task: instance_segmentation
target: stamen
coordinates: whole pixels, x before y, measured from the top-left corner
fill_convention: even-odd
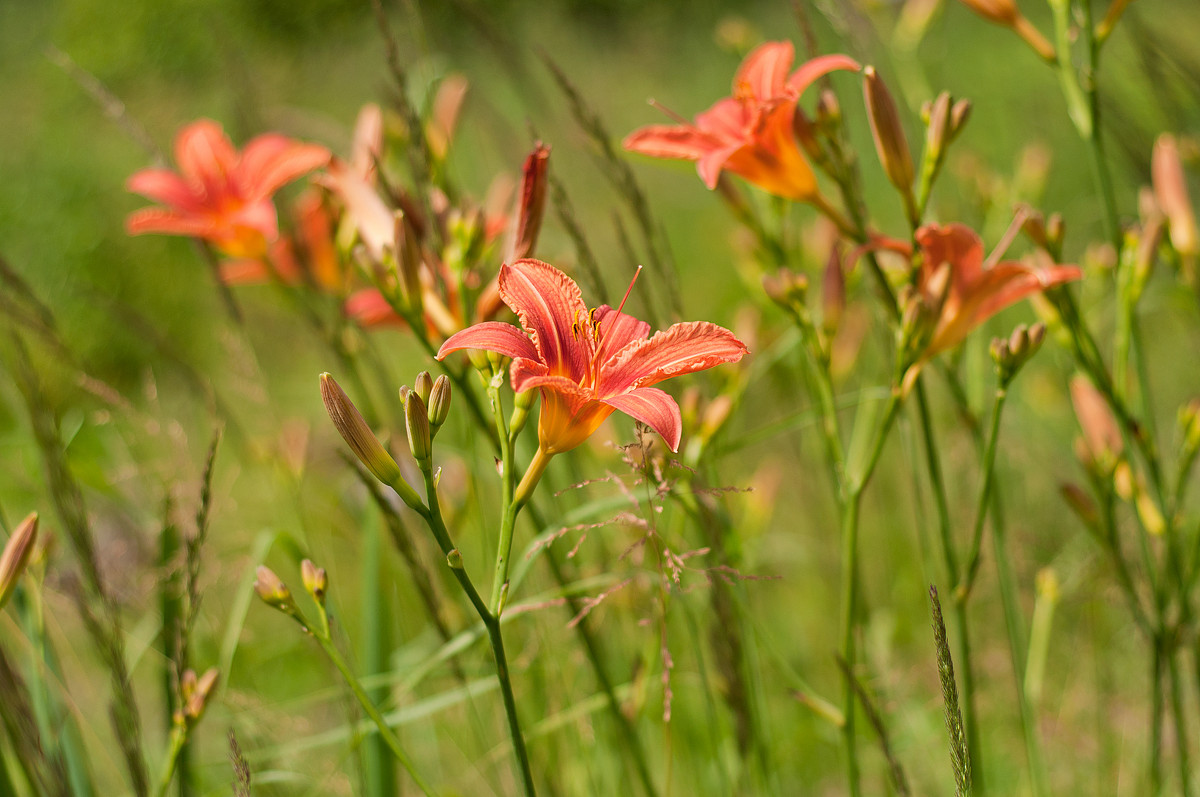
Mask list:
[[[1028,217],[1030,210],[1023,206],[1018,208],[1010,225],[1002,238],[983,264],[984,269],[989,269],[996,265],[1015,239]]]
[[[676,112],[664,106],[655,99],[651,98],[647,101],[649,105],[663,113],[676,122],[683,125],[691,126],[692,122]]]
[[[610,330],[616,322],[616,317],[619,317],[637,279],[643,268],[642,264],[638,266],[616,311],[613,324],[608,325]],[[603,342],[604,338],[600,333],[599,326],[599,322],[595,322],[594,326],[596,338],[595,341],[595,348],[591,364],[591,372],[595,373],[599,355],[603,348]]]

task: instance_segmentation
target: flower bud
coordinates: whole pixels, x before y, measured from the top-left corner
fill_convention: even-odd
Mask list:
[[[829,89],[823,89],[819,95],[816,107],[816,117],[818,126],[827,133],[837,129],[841,125],[842,115],[839,102],[835,93]]]
[[[935,162],[940,162],[951,136],[951,121],[950,116],[952,101],[949,92],[943,92],[931,103],[926,103],[922,110],[922,116],[927,126],[926,133],[926,156]]]
[[[428,404],[433,385],[433,380],[428,371],[422,371],[415,377],[413,388],[413,392],[420,397],[423,403]]]
[[[428,419],[431,426],[434,431],[441,427],[448,417],[452,394],[451,383],[447,375],[441,374],[433,383],[428,404]]]
[[[1152,157],[1152,181],[1157,202],[1168,220],[1170,240],[1177,252],[1184,255],[1194,255],[1200,252],[1200,237],[1186,185],[1186,181],[1176,139],[1171,134],[1163,134],[1156,141]]]
[[[954,140],[961,132],[969,118],[973,106],[970,100],[963,99],[956,102],[952,107],[950,113],[950,128],[947,143]]]
[[[183,721],[190,725],[200,720],[204,712],[211,694],[215,688],[219,678],[219,671],[215,668],[211,668],[198,678],[194,670],[190,669],[184,671],[180,684],[180,695],[182,707]]]
[[[538,141],[534,150],[525,160],[514,234],[505,262],[510,263],[533,254],[543,217],[548,180],[548,161],[550,154],[549,148]]]
[[[1081,376],[1076,376],[1071,380],[1070,391],[1077,418],[1084,435],[1086,448],[1093,460],[1105,471],[1111,471],[1123,450],[1123,441],[1117,422],[1103,397],[1087,379]]]
[[[1064,500],[1089,530],[1098,532],[1099,526],[1099,515],[1096,505],[1086,491],[1078,485],[1073,483],[1066,483],[1060,486],[1060,492]]]
[[[8,540],[0,557],[0,610],[6,604],[26,566],[36,543],[38,530],[38,515],[34,511],[24,518]]]
[[[1014,25],[1020,14],[1013,0],[960,0],[961,3],[976,13],[994,23],[1010,27]]]
[[[894,186],[902,192],[910,193],[914,175],[914,166],[895,102],[883,81],[871,65],[863,69],[864,81],[864,97],[868,114],[868,119],[877,152],[886,174]]]
[[[405,416],[408,444],[414,459],[421,463],[428,462],[431,457],[431,434],[427,408],[420,396],[414,391],[409,396],[405,406]]]
[[[450,568],[456,570],[464,570],[464,565],[463,558],[458,548],[453,548],[446,556],[447,563]]]
[[[324,605],[328,581],[325,569],[317,566],[310,560],[306,558],[301,562],[301,571],[303,583],[306,590],[319,605]]]
[[[793,273],[785,268],[781,268],[773,275],[765,275],[762,280],[764,290],[770,299],[784,309],[794,311],[802,307],[805,303],[808,286],[808,280],[806,275]]]
[[[272,607],[293,615],[296,610],[293,598],[287,585],[271,570],[265,566],[260,565],[256,571],[256,579],[254,583],[254,589],[259,598]]]
[[[1193,399],[1179,409],[1178,421],[1183,438],[1183,444],[1185,451],[1195,452],[1200,449],[1200,399]]]
[[[419,234],[408,214],[399,210],[394,215],[394,236],[396,256],[396,264],[404,299],[409,308],[417,315],[423,314],[423,291],[420,279],[420,271],[422,258]]]
[[[323,373],[320,378],[322,398],[326,409],[335,427],[358,459],[383,484],[393,485],[401,479],[400,468],[379,442],[357,409],[329,373]]]

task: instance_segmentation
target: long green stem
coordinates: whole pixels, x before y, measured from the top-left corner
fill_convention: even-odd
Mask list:
[[[982,470],[982,482],[976,509],[971,545],[964,574],[955,591],[956,602],[965,602],[969,599],[981,560],[981,545],[991,496],[1001,417],[1008,391],[1002,387],[997,387],[988,434],[983,455]]]
[[[168,792],[175,773],[177,764],[180,756],[185,747],[188,734],[186,724],[177,721],[172,724],[167,753],[156,791],[157,797],[164,797]]]
[[[374,722],[384,742],[396,758],[409,774],[414,782],[427,797],[434,797],[434,791],[417,772],[412,761],[404,750],[398,738],[347,664],[341,654],[328,636],[322,634],[314,633],[313,637],[339,672],[368,717]]]
[[[514,751],[520,768],[524,790],[527,797],[535,797],[536,793],[532,772],[520,724],[503,642],[499,616],[491,616],[485,623],[495,658],[497,677],[500,685]]]
[[[1180,652],[1178,648],[1168,656],[1168,666],[1171,689],[1171,702],[1175,732],[1180,783],[1180,792],[1183,797],[1188,797],[1192,794],[1188,729],[1181,676],[1178,664]]]

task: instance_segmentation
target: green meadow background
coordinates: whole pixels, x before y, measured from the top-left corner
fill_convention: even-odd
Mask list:
[[[374,599],[363,591],[364,529],[380,520],[348,467],[318,398],[317,375],[337,362],[272,286],[234,289],[247,322],[231,325],[204,262],[186,239],[125,236],[123,218],[145,202],[123,190],[124,179],[152,161],[127,128],[135,124],[167,152],[176,130],[199,116],[219,120],[237,144],[273,129],[347,153],[356,111],[394,92],[370,3],[335,0],[3,0],[0,4],[0,255],[48,305],[72,359],[33,346],[46,398],[60,417],[72,470],[85,487],[106,578],[122,606],[152,772],[165,744],[157,613],[157,537],[166,516],[187,524],[196,508],[206,451],[218,418],[225,428],[213,478],[213,513],[201,580],[205,593],[192,655],[197,667],[223,666],[220,693],[199,728],[192,770],[201,794],[228,794],[227,732],[234,730],[255,774],[255,795],[360,794],[363,788],[356,708],[314,646],[280,615],[249,599],[253,566],[265,560],[299,593],[298,559],[305,554],[326,567],[342,646],[357,656],[366,636],[365,607],[380,613],[394,705],[414,709],[400,731],[423,771],[457,795],[516,794],[486,653],[477,645],[456,656],[466,681],[434,658],[441,645],[394,550],[383,549],[384,576]],[[633,222],[541,59],[558,63],[615,139],[662,117],[648,98],[690,117],[724,95],[742,55],[763,39],[805,40],[789,2],[401,2],[387,8],[418,107],[441,76],[460,72],[471,84],[448,166],[465,193],[482,198],[495,174],[516,174],[536,136],[552,147],[551,172],[564,183],[611,295],[623,289],[635,266],[620,238]],[[1103,555],[1058,497],[1061,483],[1084,480],[1071,448],[1078,433],[1066,387],[1072,365],[1053,338],[1013,388],[998,467],[1025,622],[1035,613],[1038,574],[1051,569],[1059,585],[1036,710],[1054,794],[1141,794],[1148,738],[1148,661]],[[1066,260],[1089,266],[1081,300],[1102,340],[1111,328],[1101,214],[1084,153],[1065,111],[1056,76],[1015,37],[953,2],[939,3],[919,40],[900,23],[917,2],[803,3],[821,49],[875,64],[897,97],[914,149],[922,136],[917,107],[944,89],[975,104],[934,196],[934,218],[971,224],[991,247],[1006,229],[1016,199],[1066,217]],[[759,379],[719,442],[712,483],[741,489],[721,498],[741,529],[743,588],[757,640],[756,704],[769,739],[767,768],[786,794],[841,794],[838,732],[796,697],[807,686],[834,701],[842,688],[836,664],[839,548],[836,512],[808,397],[795,370],[749,360]],[[740,757],[721,693],[729,684],[710,651],[721,646],[704,574],[692,571],[669,597],[627,551],[639,532],[613,524],[587,531],[575,563],[589,595],[632,577],[591,618],[655,768],[677,795],[730,793]],[[902,418],[863,510],[864,662],[916,794],[953,793],[922,563],[932,517],[911,419]],[[631,788],[566,612],[535,560],[517,597],[543,606],[514,618],[505,629],[535,770],[552,776],[561,794],[615,794]],[[1184,0],[1134,2],[1107,49],[1098,79],[1122,217],[1133,218],[1157,133],[1200,131],[1200,5]],[[768,350],[789,322],[761,296],[747,241],[690,165],[629,158],[666,236],[684,293],[685,319],[708,319],[746,333],[753,351]],[[108,686],[69,597],[70,552],[59,544],[44,591],[48,625],[100,794],[128,791],[107,715]],[[1026,769],[996,582],[987,561],[971,607],[987,778],[995,794],[1025,794]],[[1166,409],[1200,393],[1196,296],[1167,279],[1154,282],[1143,306],[1156,404]],[[444,489],[469,569],[484,574],[495,539],[489,454],[460,414],[441,443]],[[58,528],[24,407],[11,378],[0,373],[0,508],[6,528],[35,508],[50,531]],[[610,483],[569,486],[629,470],[604,442],[557,460],[546,485],[567,526],[605,518],[623,499]],[[832,77],[859,154],[877,227],[902,235],[903,211],[875,159],[854,76]],[[978,488],[977,457],[940,391],[934,393],[954,520],[966,539]],[[1022,305],[973,335],[959,362],[979,411],[989,406],[988,340],[1035,316]],[[384,363],[395,389],[429,365],[401,331],[381,330],[354,338]],[[548,211],[538,256],[570,270],[578,257],[555,213]],[[674,551],[702,549],[705,540],[670,506],[658,518]],[[866,729],[862,732],[867,793],[884,793],[884,763]],[[880,393],[851,370],[842,381],[847,416]],[[671,648],[673,718],[663,722],[662,634]],[[79,383],[81,370],[117,390],[125,407],[117,410]],[[638,285],[631,306],[667,321],[666,308],[647,307],[662,285]],[[446,582],[438,582],[453,629],[468,622]],[[124,105],[118,119],[88,90],[94,79]],[[10,617],[0,616],[0,639],[18,651],[22,634]],[[628,419],[613,418],[605,435],[620,444],[633,439]],[[818,281],[825,252],[805,249],[803,267]],[[1049,10],[1030,0],[1025,13],[1048,32]],[[711,395],[726,377],[719,372],[689,382]],[[421,553],[434,570],[438,559],[414,524]],[[858,364],[879,366],[869,335]]]

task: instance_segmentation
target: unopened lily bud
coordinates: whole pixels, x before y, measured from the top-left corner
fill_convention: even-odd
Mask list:
[[[842,115],[839,102],[835,93],[829,89],[823,89],[819,96],[816,107],[816,117],[818,126],[824,131],[829,132],[837,129],[841,125]]]
[[[926,126],[926,157],[936,162],[940,162],[951,137],[951,121],[950,117],[952,102],[951,95],[947,92],[942,92],[935,100],[923,106],[922,116]]]
[[[1018,206],[1018,213],[1024,212],[1024,219],[1021,225],[1021,229],[1030,240],[1041,249],[1049,249],[1046,231],[1046,224],[1044,216],[1041,211],[1023,204]]]
[[[877,152],[886,174],[894,186],[902,192],[910,192],[914,176],[914,166],[895,102],[885,84],[871,65],[863,69],[864,81],[864,97],[868,115],[868,119]]]
[[[947,143],[954,140],[961,132],[965,126],[970,116],[973,106],[970,100],[966,99],[962,99],[954,103],[950,112],[950,124],[949,135]]]
[[[454,570],[464,570],[464,565],[463,558],[458,548],[453,548],[446,556],[447,563],[450,568]]]
[[[795,139],[802,149],[807,157],[817,164],[825,162],[826,154],[817,137],[815,127],[798,105],[793,118],[793,132]]]
[[[1171,243],[1176,251],[1184,255],[1194,255],[1200,252],[1200,234],[1187,190],[1186,181],[1176,139],[1171,134],[1163,134],[1156,140],[1152,157],[1152,181],[1156,198],[1162,211],[1167,216]]]
[[[289,589],[285,583],[271,570],[265,566],[260,565],[256,571],[256,579],[254,583],[254,589],[259,598],[272,607],[293,615],[296,610],[295,604]]]
[[[408,214],[398,210],[394,217],[394,230],[397,267],[404,299],[407,304],[415,313],[420,314],[423,308],[423,292],[420,279],[421,255],[421,247],[418,232]]]
[[[959,0],[962,4],[981,16],[997,24],[1011,27],[1016,21],[1020,15],[1014,0]]]
[[[1012,358],[1012,354],[1007,339],[998,337],[993,338],[989,346],[989,353],[991,357],[996,364],[1002,371],[1006,369]]]
[[[0,558],[0,610],[6,604],[15,588],[16,584],[26,567],[36,543],[38,530],[38,514],[34,512],[27,515],[16,528],[6,544]]]
[[[714,398],[705,409],[698,434],[701,438],[710,439],[727,421],[733,409],[733,399],[728,395],[721,394]]]
[[[1020,324],[1013,330],[1008,341],[1008,346],[1013,357],[1024,359],[1029,355],[1030,339],[1029,330],[1024,324]]]
[[[325,569],[318,566],[306,557],[301,563],[302,580],[306,590],[319,605],[324,605],[328,581]]]
[[[395,461],[383,447],[368,426],[360,413],[329,373],[323,373],[320,378],[322,399],[333,424],[358,459],[376,478],[385,484],[393,485],[401,479],[401,472]]]
[[[434,431],[441,427],[447,419],[450,409],[452,392],[450,379],[443,373],[433,383],[428,404],[428,419],[431,426]]]
[[[1107,471],[1113,468],[1123,450],[1123,442],[1117,422],[1102,395],[1087,379],[1081,376],[1075,376],[1070,383],[1071,396],[1077,418],[1084,435],[1086,447],[1091,456],[1101,468]]]
[[[409,395],[405,408],[405,416],[409,448],[414,458],[419,462],[428,462],[431,457],[431,434],[427,407],[419,395],[415,391]]]
[[[550,149],[538,141],[534,150],[525,160],[514,235],[510,250],[504,262],[512,263],[516,260],[532,256],[537,241],[544,212],[548,181],[548,165]]]
[[[194,670],[189,669],[185,671],[181,679],[180,692],[184,720],[189,724],[193,724],[202,718],[209,699],[219,679],[219,671],[215,668],[211,668],[198,678]]]
[[[428,371],[421,371],[414,380],[413,391],[427,406],[433,386],[433,380]]]

